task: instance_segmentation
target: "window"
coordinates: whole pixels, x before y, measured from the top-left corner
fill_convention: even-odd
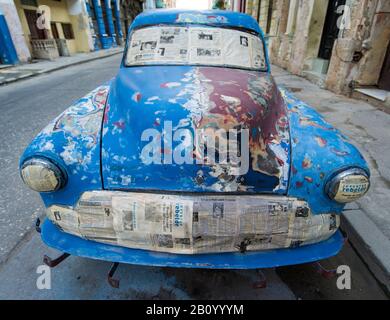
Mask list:
[[[21,3],[22,5],[31,6],[37,7],[38,5],[37,6],[37,1],[35,0],[21,0]]]
[[[183,26],[156,26],[154,27],[148,27],[136,30],[132,33],[125,61],[127,66],[149,64],[179,64],[221,66],[260,70],[265,71],[267,67],[265,57],[263,42],[259,36],[251,33],[239,30],[213,27]]]
[[[54,39],[59,39],[59,36],[57,26],[55,22],[51,22],[51,28],[52,34]]]
[[[64,36],[64,38],[69,40],[74,39],[74,35],[72,25],[69,23],[61,23]]]

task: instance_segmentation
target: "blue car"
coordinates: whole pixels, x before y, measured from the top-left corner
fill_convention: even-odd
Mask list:
[[[40,227],[42,239],[47,245],[67,254],[121,263],[189,268],[244,269],[264,268],[312,262],[336,255],[343,246],[343,237],[339,229],[341,215],[345,204],[363,196],[369,188],[369,168],[363,157],[347,138],[323,119],[316,111],[284,89],[276,85],[271,74],[264,36],[257,22],[249,15],[227,11],[202,11],[158,10],[140,14],[132,24],[118,75],[73,104],[38,134],[24,152],[20,161],[21,176],[25,184],[41,194],[48,216]]]

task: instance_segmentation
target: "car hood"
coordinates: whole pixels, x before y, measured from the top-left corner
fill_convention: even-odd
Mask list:
[[[144,66],[138,67],[121,68],[117,76],[112,82],[103,120],[101,156],[103,183],[105,189],[158,190],[190,192],[243,192],[286,193],[288,182],[290,155],[289,125],[285,104],[270,74],[262,72],[216,67],[172,66]],[[218,140],[215,148],[217,156],[215,162],[206,162],[208,152],[200,147],[199,140],[204,141],[205,133],[215,129],[223,129],[230,133],[224,138],[234,136],[228,130],[237,129],[236,149],[242,150],[236,154],[241,160],[238,171],[231,170],[232,166],[222,161],[221,140]],[[248,149],[246,169],[244,164],[246,160],[245,145]]]

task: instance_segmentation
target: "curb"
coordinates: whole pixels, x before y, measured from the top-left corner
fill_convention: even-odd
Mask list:
[[[376,279],[382,287],[386,294],[390,297],[390,241],[372,221],[367,216],[361,209],[344,211],[341,217],[342,228],[347,234],[349,240],[353,247]]]
[[[51,68],[41,70],[37,72],[32,72],[21,76],[17,78],[12,78],[8,79],[3,82],[0,82],[0,86],[6,85],[10,83],[16,82],[25,79],[30,78],[44,74],[51,73],[51,72],[67,68],[73,66],[89,62],[96,60],[105,58],[113,56],[118,54],[122,54],[124,50],[119,50],[121,51],[112,52],[105,55],[91,57],[87,59],[73,62],[59,66]]]

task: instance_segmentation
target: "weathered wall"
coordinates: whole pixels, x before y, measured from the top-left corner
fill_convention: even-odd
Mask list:
[[[262,29],[264,33],[266,33],[267,21],[269,5],[269,0],[262,0],[260,3],[260,13],[258,13],[259,19],[259,24]]]
[[[351,29],[340,33],[339,38],[335,43],[333,50],[329,69],[326,81],[326,87],[331,90],[338,93],[350,93],[353,86],[366,85],[376,85],[378,81],[390,37],[390,1],[382,0],[364,0],[363,2],[350,0],[346,3],[350,5],[351,11]],[[358,61],[353,61],[354,54],[361,53],[363,57]]]
[[[283,4],[289,0],[274,0],[274,8],[272,17],[273,21],[272,21],[270,33],[271,37],[270,36],[268,44],[269,56],[272,63],[276,63],[273,61],[277,59],[273,58],[276,57],[280,46],[280,37],[277,35],[284,33],[285,31],[287,21],[286,14],[283,10],[284,7],[288,7]]]
[[[89,19],[84,0],[67,0],[68,11],[74,30],[76,46],[77,51],[82,52],[89,52],[94,50],[94,47],[91,33],[89,27]]]
[[[390,0],[347,0],[346,4],[350,11],[350,24],[348,28],[340,31],[339,38],[335,41],[325,82],[327,88],[338,93],[349,93],[354,85],[376,85],[378,81],[389,42],[390,36]],[[275,10],[273,17],[275,22],[271,29],[274,33],[269,48],[271,61],[297,75],[302,75],[303,71],[311,69],[313,59],[317,59],[329,0],[314,1],[310,0],[278,0],[275,4]],[[293,10],[297,11],[294,19]],[[361,56],[360,60],[355,58]],[[290,12],[290,21],[288,18]]]
[[[317,58],[323,32],[323,28],[326,16],[329,0],[323,0],[319,1],[315,1],[312,9],[312,13],[310,18],[307,45],[307,50],[304,64],[303,69],[310,69],[311,67],[312,59]]]
[[[91,51],[89,39],[90,35],[89,27],[87,17],[83,18],[86,13],[82,11],[81,0],[63,0],[59,2],[50,0],[37,0],[37,5],[46,5],[50,7],[51,21],[56,23],[59,35],[60,38],[64,38],[62,28],[60,23],[71,23],[73,30],[75,39],[70,39],[66,40],[67,45],[70,53],[73,54],[77,52],[87,52]],[[20,0],[15,0],[15,2],[22,27],[25,40],[31,52],[30,39],[30,32],[24,11],[24,9],[34,10],[38,9],[36,7],[23,5],[21,4]]]
[[[359,64],[359,71],[357,72],[356,79],[361,85],[373,85],[377,84],[385,56],[387,48],[389,44],[390,34],[390,1],[386,0],[380,0],[374,14],[374,16],[371,31],[369,36],[363,45],[369,48],[366,52]],[[373,71],[380,71],[378,72],[371,72]]]
[[[314,3],[313,1],[309,1],[299,0],[298,3],[298,9],[296,17],[296,24],[293,38],[291,51],[290,62],[288,68],[291,72],[298,75],[302,73],[305,60],[306,56],[310,22]]]
[[[0,8],[4,15],[13,41],[14,46],[18,56],[20,62],[27,62],[31,57],[30,52],[27,46],[24,38],[22,26],[20,21],[18,15],[14,2],[11,0],[0,0]]]

